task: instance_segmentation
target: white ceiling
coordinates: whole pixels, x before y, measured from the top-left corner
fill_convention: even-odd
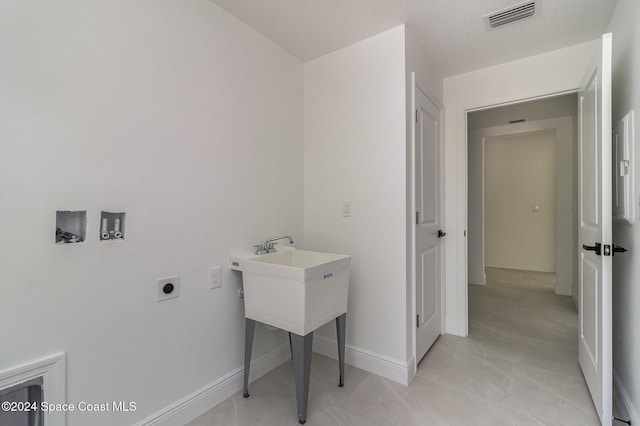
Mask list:
[[[211,0],[281,46],[295,56],[306,62],[404,23],[409,27],[440,67],[444,77],[596,39],[605,31],[616,4],[617,0],[537,0],[537,6],[541,12],[533,18],[527,19],[487,32],[482,15],[522,2],[522,0]]]

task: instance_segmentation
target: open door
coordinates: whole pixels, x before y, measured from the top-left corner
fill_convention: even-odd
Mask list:
[[[579,264],[579,362],[602,424],[608,426],[612,425],[612,257],[613,253],[612,232],[611,155],[611,72],[612,34],[603,35],[597,59],[588,71],[582,83],[578,98],[579,116],[579,197],[580,201],[579,226],[580,259]]]
[[[446,234],[442,229],[442,176],[441,111],[420,88],[418,84],[414,84],[415,98],[415,198],[416,207],[415,228],[416,325],[416,363],[420,361],[442,332],[441,288],[442,274],[442,241]]]

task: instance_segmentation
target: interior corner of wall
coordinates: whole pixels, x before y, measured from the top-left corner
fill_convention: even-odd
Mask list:
[[[614,381],[613,391],[614,401],[619,411],[619,415],[631,421],[631,424],[635,425],[640,424],[640,419],[638,402],[634,402],[624,384],[621,380],[615,369],[613,370],[613,383]]]

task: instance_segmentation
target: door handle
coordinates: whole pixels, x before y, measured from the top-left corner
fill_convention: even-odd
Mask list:
[[[604,245],[604,256],[612,256],[616,253],[623,253],[629,251],[621,246],[613,245],[613,251],[610,245]],[[583,244],[582,248],[587,251],[594,251],[598,255],[602,255],[602,244],[597,242],[596,242],[594,246],[590,246]]]
[[[594,246],[589,246],[585,244],[582,245],[582,248],[587,251],[593,251],[597,254],[595,255],[601,255],[601,243],[596,242]]]
[[[438,238],[444,238],[442,237],[446,236],[446,231],[445,233],[442,229],[438,230]]]
[[[620,246],[618,246],[614,244],[613,247],[613,254],[618,253],[623,253],[628,251],[627,249]]]

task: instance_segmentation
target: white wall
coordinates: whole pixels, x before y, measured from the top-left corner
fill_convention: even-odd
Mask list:
[[[444,79],[444,96],[446,108],[445,121],[445,171],[445,208],[448,232],[446,251],[446,314],[447,332],[459,335],[467,335],[467,310],[466,243],[464,233],[466,229],[466,132],[466,112],[474,109],[564,92],[577,89],[594,51],[594,42],[590,42],[451,77]]]
[[[629,252],[613,257],[613,325],[614,383],[617,391],[626,407],[633,424],[640,423],[640,338],[640,287],[637,280],[640,275],[640,226],[637,221],[631,226],[614,222],[613,239],[615,244],[628,248]],[[609,28],[613,33],[613,124],[617,122],[630,110],[634,109],[636,118],[640,109],[640,85],[637,80],[640,73],[640,27],[636,24],[640,19],[640,3],[635,0],[619,0]],[[636,147],[633,167],[637,168],[640,163],[639,151]],[[634,141],[637,147],[639,137],[638,124],[636,121]],[[636,188],[639,187],[640,174],[636,173]],[[633,203],[638,201],[637,191]]]
[[[484,217],[485,263],[487,267],[494,267],[549,272],[556,272],[556,134],[555,129],[533,133],[501,136],[484,139]]]
[[[467,229],[468,259],[467,265],[468,271],[468,283],[482,285],[486,284],[485,262],[484,213],[485,192],[484,175],[484,139],[493,133],[487,134],[488,130],[480,129],[468,132],[467,160],[468,190],[468,197],[467,201],[468,207]],[[475,114],[469,114],[470,118]]]
[[[347,323],[347,345],[357,352],[365,353],[380,361],[385,360],[402,370],[407,370],[406,311],[407,307],[406,188],[406,154],[405,57],[405,29],[401,26],[305,64],[305,181],[305,248],[352,255]],[[316,331],[316,336],[325,339],[335,339],[335,326],[328,325]],[[352,201],[352,217],[342,217],[342,201]]]
[[[137,412],[96,416],[77,412],[68,414],[69,426],[131,424],[241,367],[243,359],[243,305],[236,295],[240,277],[226,268],[230,249],[246,247],[274,234],[289,233],[303,246],[303,64],[207,0],[169,1],[96,0],[91,2],[19,0],[0,3],[0,140],[0,222],[4,224],[0,248],[0,370],[60,351],[67,352],[68,402],[137,401]],[[57,210],[88,210],[87,243],[63,246],[54,245],[55,214]],[[120,243],[99,243],[98,235],[100,209],[126,212],[126,240]],[[181,279],[180,298],[156,303],[156,279],[177,274]],[[258,329],[255,357],[286,343],[286,335]],[[223,288],[208,290],[208,267],[223,265]],[[366,204],[353,196],[356,218],[366,218]],[[403,210],[392,208],[392,217],[401,219],[395,228],[403,230]],[[402,126],[402,105],[400,96],[393,102]],[[393,73],[394,83],[402,84],[402,76]],[[367,196],[377,199],[377,189],[370,189]],[[403,202],[402,183],[396,197]],[[401,274],[392,286],[404,284]],[[401,178],[394,171],[393,184]],[[402,150],[394,156],[404,159]]]

